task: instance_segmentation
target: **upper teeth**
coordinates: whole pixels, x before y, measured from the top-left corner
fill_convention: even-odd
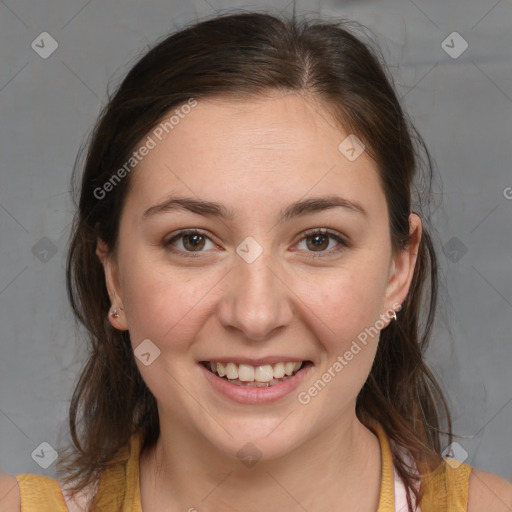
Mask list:
[[[227,363],[213,362],[209,362],[211,370],[216,373],[221,377],[225,376],[229,379],[238,379],[241,381],[250,382],[254,381],[259,382],[269,382],[275,379],[283,378],[285,375],[290,376],[293,372],[298,370],[302,366],[303,362],[280,362],[272,365],[268,364],[255,367],[255,366],[244,364],[238,364],[231,362]]]

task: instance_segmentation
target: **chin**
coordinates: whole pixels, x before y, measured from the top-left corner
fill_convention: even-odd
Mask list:
[[[253,420],[241,421],[234,423],[224,423],[223,425],[232,436],[222,429],[219,433],[220,435],[213,438],[209,434],[208,441],[227,456],[243,462],[272,460],[281,458],[292,452],[307,439],[301,439],[301,434],[291,431],[283,425],[283,417],[276,421],[259,423]]]

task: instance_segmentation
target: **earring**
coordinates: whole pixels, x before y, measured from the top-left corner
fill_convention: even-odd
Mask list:
[[[392,319],[396,321],[397,320],[397,316],[395,311],[393,310],[392,316],[391,314]]]
[[[116,308],[115,308],[111,310],[110,315],[111,317],[115,318],[119,318],[119,315]]]

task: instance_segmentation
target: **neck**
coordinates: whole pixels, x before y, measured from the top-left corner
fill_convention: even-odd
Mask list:
[[[144,451],[140,460],[140,480],[142,507],[145,512],[160,510],[199,510],[207,512],[244,509],[273,511],[292,510],[305,510],[312,512],[323,510],[377,510],[380,488],[381,457],[378,438],[360,423],[354,415],[350,420],[341,420],[282,457],[270,461],[263,458],[252,465],[227,456],[197,433],[161,419],[161,432],[156,445]]]

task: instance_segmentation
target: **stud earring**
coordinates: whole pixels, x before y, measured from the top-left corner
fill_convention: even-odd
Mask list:
[[[393,309],[393,312],[391,316],[392,316],[392,319],[396,321],[397,320],[397,316],[395,311]]]
[[[115,308],[110,311],[110,316],[114,318],[119,318],[119,316],[118,312],[116,308]]]

